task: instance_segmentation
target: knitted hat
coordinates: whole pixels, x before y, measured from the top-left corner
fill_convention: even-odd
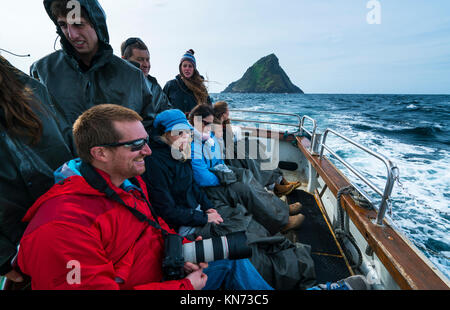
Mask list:
[[[192,130],[194,129],[188,122],[184,113],[180,110],[177,109],[167,110],[157,115],[153,125],[155,129],[159,129],[160,132],[165,133],[174,130]]]
[[[190,49],[184,54],[180,61],[180,64],[184,62],[184,61],[188,61],[192,63],[195,69],[196,67],[196,60],[194,56],[195,53],[194,50]]]

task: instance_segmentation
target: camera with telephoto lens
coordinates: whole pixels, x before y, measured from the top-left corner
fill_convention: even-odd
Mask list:
[[[202,263],[207,263],[219,260],[228,259],[234,260],[248,258],[252,256],[252,250],[247,244],[247,238],[244,232],[237,232],[220,237],[214,237],[210,239],[203,240],[190,243],[182,244],[183,238],[178,235],[169,235],[165,237],[165,255],[162,266],[165,281],[178,280],[185,277],[184,264],[188,262],[196,264]]]

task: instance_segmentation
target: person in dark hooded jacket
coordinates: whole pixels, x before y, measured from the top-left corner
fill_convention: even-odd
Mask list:
[[[17,247],[26,227],[21,221],[24,216],[33,203],[53,185],[53,171],[63,163],[74,157],[71,149],[70,128],[61,116],[57,115],[48,92],[44,85],[26,75],[11,65],[7,60],[0,56],[0,202],[0,274],[15,282],[20,282],[24,279],[13,268],[11,262],[17,252]]]
[[[146,158],[146,171],[142,178],[148,185],[150,201],[157,211],[169,225],[183,235],[188,236],[197,226],[203,226],[210,222],[220,225],[223,220],[205,194],[194,181],[192,170],[189,159],[190,151],[190,137],[192,128],[187,121],[186,116],[178,109],[166,111],[158,115],[154,123],[155,129],[151,145],[152,156]]]
[[[204,84],[204,78],[198,73],[196,61],[194,54],[195,52],[191,49],[185,53],[181,59],[179,67],[179,73],[175,79],[167,82],[163,89],[164,93],[166,94],[174,108],[180,110],[185,113],[190,113],[193,108],[200,104],[207,104],[212,105],[212,101]]]
[[[117,104],[131,109],[139,113],[144,120],[144,125],[147,130],[151,130],[154,117],[161,111],[168,107],[156,106],[152,104],[152,95],[145,78],[140,70],[126,61],[114,55],[112,47],[110,46],[105,13],[97,0],[80,0],[74,2],[80,4],[80,16],[76,16],[76,8],[67,8],[68,0],[44,0],[44,6],[49,16],[57,27],[57,32],[61,38],[62,49],[47,56],[34,63],[31,67],[31,75],[46,85],[50,93],[54,98],[70,124],[74,123],[78,116],[93,106],[106,103]]]

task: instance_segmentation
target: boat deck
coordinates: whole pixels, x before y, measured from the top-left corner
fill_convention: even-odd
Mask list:
[[[317,203],[314,196],[302,190],[296,190],[286,198],[289,204],[297,202],[303,203],[302,214],[306,217],[301,227],[288,237],[297,242],[311,246],[311,255],[315,263],[315,270],[318,283],[334,282],[354,274],[347,262],[333,233],[326,217]]]

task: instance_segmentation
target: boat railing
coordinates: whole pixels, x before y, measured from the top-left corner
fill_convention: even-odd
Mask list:
[[[275,125],[286,126],[295,127],[300,131],[302,120],[300,116],[296,114],[290,113],[273,112],[265,111],[240,110],[230,110],[230,112],[244,113],[263,114],[269,115],[288,116],[297,118],[298,122],[297,124],[287,123],[282,123],[269,121],[253,120],[249,120],[237,119],[233,118],[232,121],[237,122],[245,122],[249,123],[266,124]]]
[[[315,155],[317,149],[316,148],[317,144],[318,146],[317,124],[316,120],[306,115],[304,116],[303,116],[301,120],[300,131],[300,135],[302,135],[304,131],[305,132],[310,135],[311,139],[310,152]],[[307,130],[305,127],[305,121],[308,120],[312,122],[313,127],[312,131]]]
[[[320,147],[320,158],[322,161],[325,149],[331,154],[362,181],[372,189],[376,193],[381,196],[382,200],[378,209],[378,215],[376,220],[376,224],[382,226],[385,215],[388,207],[388,203],[392,192],[395,181],[399,178],[399,169],[395,164],[383,155],[369,149],[347,137],[331,129],[327,129],[323,135]],[[372,182],[364,176],[362,174],[359,170],[342,158],[335,152],[331,148],[330,146],[326,144],[328,137],[330,133],[335,135],[374,157],[384,163],[387,169],[387,178],[384,190],[379,188]]]
[[[230,112],[246,113],[250,113],[266,115],[288,116],[297,118],[298,122],[297,124],[288,123],[284,123],[269,121],[253,120],[249,120],[237,119],[233,118],[232,121],[237,122],[251,123],[264,124],[274,125],[295,127],[297,129],[296,133],[300,133],[301,136],[304,132],[311,136],[311,143],[310,150],[312,154],[318,145],[316,136],[317,134],[317,122],[312,118],[306,115],[302,117],[297,114],[289,113],[274,112],[264,111],[240,110],[230,110]],[[308,130],[305,126],[306,119],[307,120],[311,121],[312,125],[312,129]]]
[[[263,111],[241,110],[230,110],[231,112],[246,113],[251,113],[263,115],[268,115],[289,116],[297,118],[298,122],[297,126],[293,124],[268,121],[241,119],[232,119],[232,121],[237,122],[265,124],[297,127],[297,132],[301,135],[306,132],[311,138],[310,151],[312,155],[318,155],[323,159],[325,149],[352,172],[362,181],[378,194],[382,199],[378,211],[378,215],[376,220],[376,224],[381,226],[385,217],[389,201],[395,181],[399,178],[399,169],[394,163],[380,153],[375,152],[345,136],[331,129],[327,129],[323,134],[318,133],[316,120],[306,115],[302,117],[297,114]],[[359,170],[339,156],[330,146],[326,144],[330,132],[372,156],[383,162],[387,169],[387,178],[384,190],[378,187],[363,175]],[[307,120],[312,123],[312,129],[308,129],[304,126]],[[365,197],[369,199],[367,195],[360,193]]]

